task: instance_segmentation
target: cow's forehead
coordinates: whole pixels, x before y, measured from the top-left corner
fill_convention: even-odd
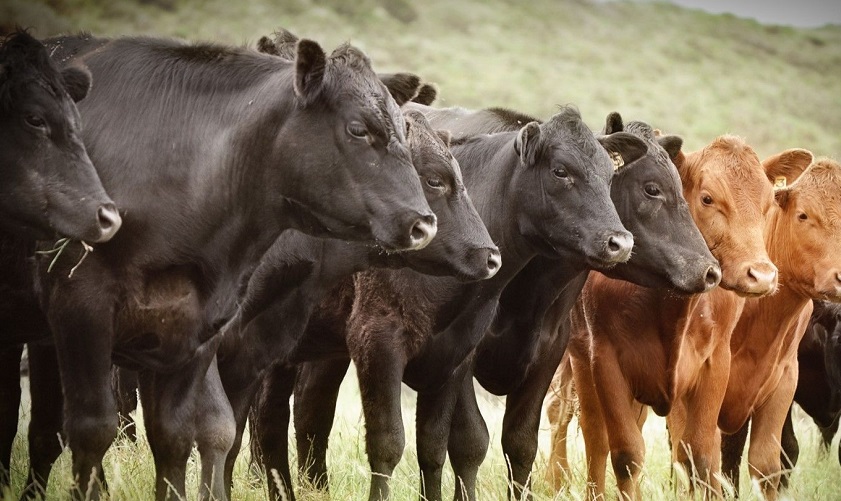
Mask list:
[[[838,219],[841,218],[841,165],[834,161],[827,159],[822,159],[813,164],[788,188],[802,200],[818,209],[824,209],[828,216]]]

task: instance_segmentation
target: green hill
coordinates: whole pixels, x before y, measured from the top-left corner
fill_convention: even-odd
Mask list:
[[[821,155],[841,156],[841,26],[807,29],[765,25],[728,15],[713,15],[658,2],[629,2],[464,0],[456,1],[360,0],[352,4],[338,0],[259,0],[241,4],[224,0],[49,0],[45,3],[15,0],[0,9],[0,17],[31,26],[42,37],[62,31],[85,30],[104,35],[143,33],[247,44],[281,26],[332,47],[347,39],[367,50],[379,70],[411,70],[440,85],[440,106],[457,105],[469,107],[506,106],[540,116],[550,115],[558,104],[576,103],[591,126],[598,127],[608,111],[619,110],[626,119],[644,119],[659,128],[684,135],[689,150],[700,147],[725,131],[746,137],[763,157],[787,147],[806,147]]]

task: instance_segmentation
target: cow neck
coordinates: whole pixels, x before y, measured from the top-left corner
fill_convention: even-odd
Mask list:
[[[535,248],[523,235],[519,224],[522,209],[521,202],[523,178],[527,173],[514,150],[513,143],[517,132],[504,132],[496,134],[476,136],[462,144],[453,148],[453,152],[459,162],[465,184],[473,202],[493,241],[499,248],[502,254],[504,264],[495,277],[507,282],[537,253]]]
[[[425,343],[420,353],[409,361],[406,369],[407,379],[415,389],[420,379],[434,386],[450,377],[453,369],[463,362],[475,348],[490,326],[500,294],[506,286],[537,254],[536,250],[520,232],[518,221],[517,183],[524,168],[512,148],[516,132],[477,136],[453,147],[452,151],[461,166],[464,182],[477,210],[494,242],[500,249],[504,264],[496,275],[490,279],[451,287],[454,279],[416,275],[428,285],[443,280],[441,289],[451,291],[447,299],[436,298],[438,311],[448,318],[439,320],[440,331]],[[434,285],[428,289],[440,289]]]
[[[802,309],[810,302],[810,298],[806,296],[795,287],[787,286],[786,280],[789,270],[786,265],[791,257],[779,252],[786,248],[778,241],[779,219],[783,212],[774,206],[774,214],[769,215],[769,223],[766,229],[766,243],[770,259],[778,266],[780,281],[778,290],[775,294],[752,300],[748,300],[731,338],[731,356],[730,379],[719,419],[720,424],[731,432],[743,424],[763,396],[762,387],[773,382],[773,374],[780,368],[780,364],[790,352],[796,356],[796,348],[803,333],[795,330]]]

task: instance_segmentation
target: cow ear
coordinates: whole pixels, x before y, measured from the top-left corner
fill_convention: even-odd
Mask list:
[[[658,136],[656,139],[659,144],[666,151],[673,163],[680,153],[683,143],[683,141],[681,137],[673,135],[667,135],[665,136]]]
[[[397,73],[393,74],[378,74],[378,77],[386,87],[398,106],[401,106],[416,96],[421,85],[419,76],[409,73]]]
[[[536,161],[540,138],[540,125],[537,121],[529,123],[522,127],[518,133],[514,143],[514,148],[522,163],[527,166],[533,165]]]
[[[64,82],[64,86],[70,96],[74,102],[78,102],[86,97],[91,87],[92,79],[91,73],[85,68],[71,66],[63,69],[61,73]]]
[[[637,160],[646,154],[648,150],[647,144],[641,139],[629,133],[623,132],[618,132],[610,135],[598,137],[598,140],[607,151],[613,162],[615,171],[622,167]]]
[[[417,94],[411,101],[424,105],[428,106],[432,104],[437,97],[437,89],[431,84],[426,83],[422,85]]]
[[[452,133],[448,130],[436,130],[435,132],[448,149],[451,145],[452,137]]]
[[[303,101],[305,105],[311,104],[319,95],[323,85],[323,81],[327,62],[326,54],[318,43],[314,41],[306,39],[302,39],[297,43],[295,60],[296,68],[296,73],[294,89],[297,96]]]
[[[622,132],[624,129],[624,125],[621,116],[618,112],[611,112],[607,117],[605,125],[602,134],[607,135],[612,134],[616,132]]]
[[[268,54],[270,55],[279,56],[280,54],[274,42],[266,36],[262,36],[257,43],[257,50],[262,53]]]
[[[789,149],[768,158],[762,162],[767,178],[774,184],[776,188],[782,188],[795,182],[803,172],[811,165],[814,160],[814,155],[808,150],[796,148],[798,149]]]

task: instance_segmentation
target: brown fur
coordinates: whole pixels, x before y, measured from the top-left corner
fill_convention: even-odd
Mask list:
[[[768,217],[767,249],[780,270],[781,284],[777,294],[747,304],[732,337],[729,381],[719,417],[719,425],[727,434],[737,431],[748,419],[752,420],[749,459],[751,475],[760,479],[766,499],[776,498],[780,469],[780,439],[783,425],[795,391],[798,370],[797,351],[811,313],[813,299],[841,301],[841,197],[841,165],[829,159],[823,159],[809,164],[811,157],[796,150],[790,154],[777,155],[766,160],[765,167],[771,178],[773,173],[802,171],[801,175],[786,188],[776,193],[781,203]],[[800,165],[792,164],[793,158],[799,158]]]
[[[720,287],[707,294],[679,297],[666,290],[645,288],[592,273],[576,306],[569,350],[575,383],[581,400],[581,423],[587,449],[589,497],[604,494],[606,458],[610,452],[620,491],[631,499],[639,499],[638,478],[645,451],[640,430],[646,412],[642,405],[652,406],[658,414],[683,415],[686,408],[692,412],[688,419],[670,421],[675,461],[690,465],[689,450],[698,469],[697,476],[716,488],[717,455],[716,420],[726,381],[712,377],[715,368],[710,362],[719,352],[729,354],[729,337],[744,304],[744,299]],[[746,294],[767,294],[774,290],[777,279],[751,282],[748,268],[775,270],[764,249],[764,214],[773,203],[773,192],[755,152],[738,137],[722,136],[700,151],[675,156],[685,195],[694,219],[723,272],[722,287]],[[712,197],[712,205],[704,202],[705,196]]]

